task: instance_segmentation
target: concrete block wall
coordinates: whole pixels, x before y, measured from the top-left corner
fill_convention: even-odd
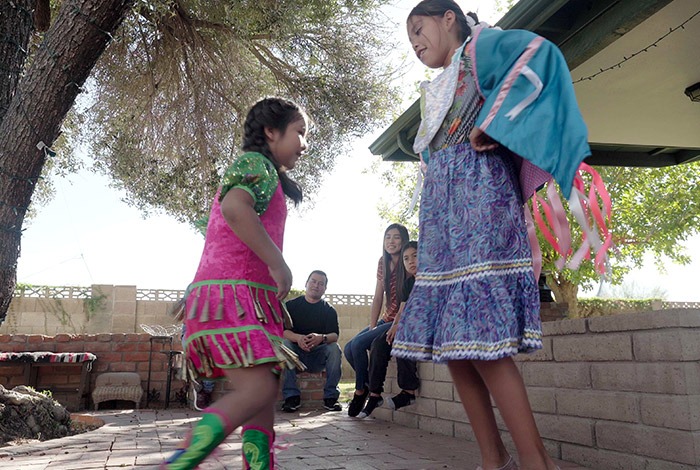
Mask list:
[[[140,375],[144,396],[141,406],[145,406],[145,402],[151,342],[149,334],[115,334],[75,335],[61,334],[53,336],[14,334],[16,335],[0,335],[0,351],[7,352],[41,351],[58,352],[89,352],[98,356],[92,368],[90,391],[94,390],[95,381],[98,375],[105,372],[135,372]],[[49,389],[53,386],[65,387],[69,384],[75,384],[76,391],[80,380],[81,368],[72,366],[57,365],[49,367],[39,367],[37,382],[39,389]],[[166,355],[158,352],[168,348],[162,343],[154,340],[153,347],[150,388],[160,393],[159,400],[149,402],[149,407],[162,407],[165,396],[168,363]],[[0,362],[0,385],[13,387],[24,383],[24,365],[6,365]],[[71,408],[77,408],[77,393],[53,395],[59,402]],[[171,384],[171,406],[178,406],[175,400],[175,393],[182,388],[183,382],[173,377]],[[173,340],[173,350],[183,350],[179,342]]]
[[[61,292],[67,297],[14,297],[8,311],[7,317],[0,327],[0,334],[35,334],[52,336],[61,334],[143,333],[140,324],[170,326],[174,322],[168,311],[175,301],[159,301],[137,300],[137,286],[92,285],[89,289],[90,299],[79,293]],[[91,305],[86,301],[98,299]],[[79,288],[56,288],[66,290]]]
[[[544,349],[534,354],[517,356],[516,363],[523,376],[538,426],[548,451],[555,457],[598,469],[639,470],[688,470],[700,468],[700,309],[636,313],[544,323]],[[421,390],[415,406],[394,412],[385,407],[375,411],[376,417],[432,432],[474,440],[473,432],[445,365],[420,363]],[[398,393],[395,363],[391,362],[387,379],[386,394]],[[514,449],[505,424],[494,407],[499,427],[508,446]]]

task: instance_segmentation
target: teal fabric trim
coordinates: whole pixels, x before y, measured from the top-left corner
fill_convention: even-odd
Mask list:
[[[543,41],[526,65],[536,74],[544,85],[539,96],[516,117],[511,120],[506,114],[534,91],[535,87],[522,73],[518,75],[504,98],[499,95],[512,69],[531,42],[539,36],[529,31],[515,30],[500,31],[486,28],[481,30],[474,46],[475,68],[479,85],[485,100],[475,125],[483,130],[483,124],[494,109],[493,119],[485,130],[488,135],[505,147],[552,175],[557,182],[565,198],[569,199],[574,177],[581,162],[591,154],[586,126],[579,109],[567,64],[560,50],[548,40]],[[501,103],[497,113],[493,105],[497,102]]]

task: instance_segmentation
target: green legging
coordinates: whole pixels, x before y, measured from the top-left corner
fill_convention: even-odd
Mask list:
[[[274,465],[274,455],[272,447],[274,439],[274,434],[258,426],[245,426],[242,430],[242,451],[245,470],[272,470]]]
[[[228,417],[220,411],[212,407],[203,410],[202,417],[193,430],[190,439],[185,448],[178,449],[161,467],[166,470],[189,470],[194,468],[208,456],[233,430]]]

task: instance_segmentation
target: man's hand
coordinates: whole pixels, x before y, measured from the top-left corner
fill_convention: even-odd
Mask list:
[[[310,335],[305,336],[306,342],[306,344],[309,348],[309,350],[312,349],[322,343],[323,339],[323,335],[315,333],[308,334]]]
[[[311,347],[307,346],[307,341],[308,335],[298,335],[296,341],[297,345],[304,351],[309,353]]]
[[[386,340],[389,345],[392,345],[396,335],[397,331],[398,325],[396,321],[394,321],[394,322],[390,328],[387,332],[386,336]]]
[[[303,350],[309,353],[313,348],[322,343],[323,339],[323,335],[315,333],[309,334],[304,336],[300,335],[297,342],[298,346]]]

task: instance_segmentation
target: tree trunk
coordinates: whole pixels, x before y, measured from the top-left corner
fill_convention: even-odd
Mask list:
[[[72,106],[85,81],[117,28],[129,10],[134,0],[72,0],[64,2],[32,60],[32,65],[16,86],[0,126],[0,323],[4,320],[13,292],[16,280],[16,265],[20,250],[20,239],[24,217],[33,193],[35,183],[39,177],[48,154],[43,146],[51,146],[59,134],[62,121]],[[18,32],[24,21],[24,13],[15,13],[11,17],[18,25],[12,30]],[[16,3],[28,7],[28,1]],[[7,64],[5,58],[0,58],[1,64]]]
[[[578,286],[572,282],[567,278],[558,272],[553,272],[547,275],[547,283],[550,288],[551,289],[557,303],[568,303],[568,312],[569,318],[578,318],[578,302],[577,300]]]
[[[37,0],[17,0],[13,2],[4,1],[0,3],[0,122],[2,121],[17,87],[22,68],[27,58],[29,41],[33,31],[33,21],[32,12]]]

